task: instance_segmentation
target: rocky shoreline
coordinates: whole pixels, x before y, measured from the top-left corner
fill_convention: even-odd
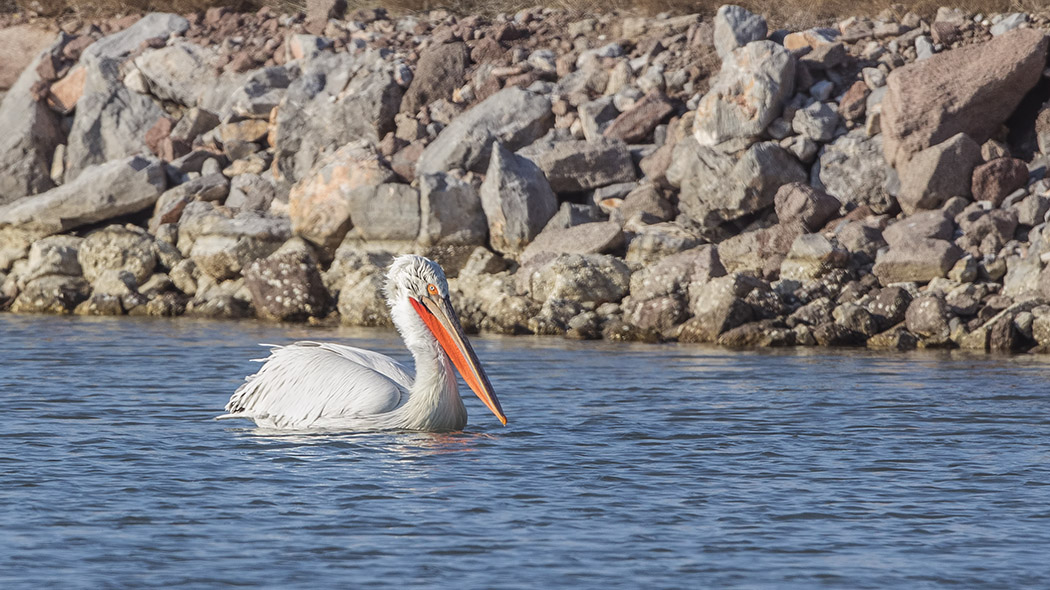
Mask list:
[[[346,13],[336,2],[312,2],[307,15],[210,11],[185,16],[157,13],[102,22],[65,24],[56,38],[19,22],[0,29],[0,47],[35,47],[0,105],[0,307],[13,312],[258,318],[370,326],[389,325],[382,293],[384,267],[395,253],[423,253],[444,265],[466,330],[563,336],[582,339],[712,342],[728,346],[863,346],[884,349],[947,347],[997,351],[1050,351],[1050,178],[1045,178],[1050,141],[1047,19],[1027,14],[973,15],[943,7],[928,21],[913,14],[847,19],[825,28],[771,31],[762,16],[724,5],[712,19],[696,15],[643,17],[615,14],[583,19],[547,8],[491,18],[457,17],[444,12],[394,17],[379,9]]]

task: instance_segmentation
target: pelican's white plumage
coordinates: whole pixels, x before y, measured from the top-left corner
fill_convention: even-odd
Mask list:
[[[465,427],[467,416],[453,373],[453,363],[477,395],[505,423],[505,416],[483,370],[461,329],[448,297],[448,285],[441,267],[426,258],[408,255],[396,258],[387,275],[387,297],[392,319],[415,360],[415,377],[399,363],[382,354],[332,343],[300,342],[287,346],[274,346],[262,368],[233,393],[222,418],[248,418],[265,427],[291,429],[322,428],[356,430],[403,429],[429,431],[455,431]]]

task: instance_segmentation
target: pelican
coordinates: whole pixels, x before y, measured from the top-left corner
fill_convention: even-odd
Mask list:
[[[387,274],[386,295],[393,322],[415,360],[415,378],[404,366],[383,354],[331,343],[300,342],[272,349],[262,368],[236,390],[219,419],[246,418],[263,427],[286,429],[403,430],[442,432],[463,430],[468,415],[458,391],[453,365],[477,396],[505,426],[507,419],[490,383],[464,333],[450,301],[445,274],[438,264],[422,256],[405,255],[395,258]]]

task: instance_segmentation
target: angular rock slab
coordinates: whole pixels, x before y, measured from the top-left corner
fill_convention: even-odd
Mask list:
[[[527,291],[535,301],[544,301],[555,298],[578,302],[599,304],[607,302],[618,302],[628,293],[631,271],[621,260],[612,256],[597,254],[563,254],[535,269],[527,268]]]
[[[696,110],[692,133],[701,146],[717,146],[724,151],[737,151],[745,147],[761,134],[773,119],[780,115],[784,101],[794,93],[796,62],[794,57],[781,46],[770,41],[756,41],[734,51],[725,58],[720,71],[707,94],[702,98]]]
[[[123,84],[120,73],[120,61],[113,59],[101,58],[88,63],[83,95],[79,99],[69,136],[66,154],[66,182],[74,179],[88,167],[132,155],[149,153],[145,133],[166,113],[148,97],[132,92]]]
[[[411,83],[406,91],[400,107],[401,112],[414,116],[421,107],[440,99],[450,99],[455,89],[462,86],[466,70],[470,63],[470,50],[463,42],[440,44],[425,51],[419,60]]]
[[[334,250],[352,226],[350,196],[354,191],[365,190],[393,180],[395,175],[367,141],[354,141],[343,146],[333,153],[320,160],[300,181],[293,186],[289,194],[288,213],[295,233],[307,240],[329,250]]]
[[[899,170],[901,185],[897,198],[902,210],[907,214],[911,214],[920,209],[936,209],[953,196],[969,197],[972,185],[971,178],[974,168],[981,162],[980,145],[968,136],[960,133],[938,144],[923,150],[913,155],[911,160],[901,166]]]
[[[858,128],[826,145],[821,149],[818,159],[811,172],[811,182],[815,187],[819,187],[842,202],[855,205],[866,205],[879,214],[893,210],[897,204],[896,199],[888,194],[885,187],[891,171],[882,157],[883,136],[879,134],[869,138],[863,129]]]
[[[352,139],[364,139],[376,146],[386,133],[395,130],[394,119],[400,105],[401,91],[395,79],[393,65],[372,50],[359,54],[324,54],[310,61],[304,69],[301,76],[289,85],[278,108],[274,138],[276,170],[286,181],[295,182],[303,178],[320,158]]]
[[[500,91],[481,102],[454,119],[422,153],[416,167],[417,174],[443,172],[454,169],[471,170],[482,173],[489,164],[493,143],[498,141],[510,150],[517,150],[531,143],[543,135],[552,127],[554,120],[550,101],[546,96],[530,92],[517,87],[512,87]]]
[[[474,185],[451,174],[437,173],[421,175],[419,179],[420,197],[420,229],[418,241],[423,246],[446,245],[483,245],[487,234],[488,225],[477,190]]]
[[[183,17],[175,14],[165,13],[149,13],[126,29],[100,39],[85,49],[81,56],[81,61],[101,58],[116,59],[124,56],[136,50],[146,41],[153,39],[166,39],[173,34],[185,32],[189,27],[189,22]]]
[[[480,190],[481,204],[488,224],[491,246],[501,253],[513,255],[519,252],[539,233],[558,210],[558,200],[542,171],[531,160],[517,155],[506,149],[499,143],[493,147],[490,163]]]
[[[88,168],[75,180],[36,196],[22,199],[0,209],[0,225],[27,225],[49,234],[57,233],[120,216],[141,211],[152,206],[165,188],[166,176],[162,164],[158,160],[136,156]]]
[[[244,272],[246,285],[251,293],[257,314],[264,318],[282,321],[301,321],[311,317],[322,316],[326,311],[329,297],[317,268],[317,263],[305,247],[290,249],[283,248],[263,259],[254,261]]]
[[[926,283],[936,278],[945,277],[964,252],[953,243],[945,240],[916,238],[907,243],[891,247],[877,257],[873,272],[882,285],[887,285],[902,282],[913,282]]]
[[[542,254],[563,254],[568,253],[589,254],[610,253],[624,245],[624,234],[618,223],[612,222],[596,222],[577,225],[566,228],[547,228],[537,236],[535,240],[526,247],[522,254],[522,260],[527,261]]]
[[[914,153],[944,141],[959,133],[966,133],[979,143],[986,141],[1013,112],[1027,92],[1038,82],[1045,66],[1048,41],[1045,32],[1037,29],[1018,29],[983,43],[954,49],[894,70],[887,78],[887,92],[882,104],[881,122],[886,160],[892,165],[908,160]]]
[[[680,187],[679,208],[682,213],[709,229],[724,222],[745,216],[773,205],[776,192],[783,184],[806,181],[807,174],[797,160],[774,142],[763,142],[752,145],[739,159],[711,148],[698,145],[695,139],[690,137],[678,143],[675,149],[672,164],[666,174],[671,185]]]
[[[50,174],[52,156],[57,145],[64,142],[64,134],[59,115],[50,110],[43,101],[34,100],[31,90],[41,80],[36,70],[43,57],[60,45],[56,44],[43,52],[25,69],[0,103],[0,165],[0,205],[4,205],[25,196],[40,193],[55,186]]]
[[[544,141],[535,143],[519,151],[518,154],[534,162],[546,176],[552,190],[556,193],[573,193],[597,188],[617,183],[630,182],[637,178],[628,147],[621,141],[602,138],[593,142],[582,140],[558,141]]]
[[[768,26],[764,17],[753,13],[742,7],[735,5],[722,5],[718,10],[714,19],[714,43],[718,56],[723,59],[734,50],[751,42],[765,39],[768,31]]]

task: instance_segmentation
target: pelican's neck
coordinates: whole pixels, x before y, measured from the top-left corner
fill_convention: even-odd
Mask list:
[[[466,410],[459,393],[453,369],[447,356],[441,349],[436,339],[406,301],[404,306],[393,306],[392,317],[415,361],[415,378],[409,393],[409,399],[402,407],[408,428],[423,430],[460,430],[466,425]]]

